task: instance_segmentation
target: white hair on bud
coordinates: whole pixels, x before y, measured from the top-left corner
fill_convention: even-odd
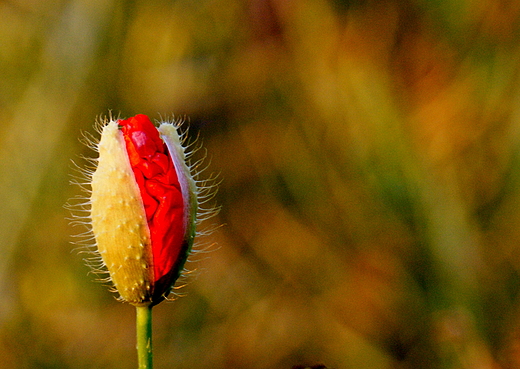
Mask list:
[[[220,207],[216,206],[213,201],[217,193],[218,187],[221,181],[218,174],[214,174],[203,180],[202,177],[203,173],[208,170],[210,162],[206,163],[207,159],[207,151],[204,149],[204,155],[196,161],[192,161],[194,154],[203,148],[198,135],[195,139],[189,141],[188,137],[189,129],[182,130],[180,129],[185,123],[185,118],[167,120],[155,121],[159,126],[159,131],[163,140],[171,151],[175,150],[183,159],[183,164],[188,172],[191,180],[192,189],[196,198],[196,210],[194,227],[196,231],[194,236],[195,240],[186,263],[192,263],[201,259],[192,257],[215,250],[216,243],[212,242],[207,242],[203,239],[216,230],[220,226],[202,224],[219,213]],[[182,296],[178,291],[188,284],[187,277],[195,273],[198,270],[189,270],[185,263],[182,272],[169,295],[164,297],[170,301]],[[173,127],[175,130],[175,135],[169,139],[165,135],[165,127]]]
[[[95,280],[107,285],[112,289],[113,287],[110,275],[97,248],[95,237],[92,230],[91,209],[91,202],[90,197],[92,193],[91,184],[93,175],[98,164],[98,158],[86,157],[81,154],[80,159],[85,163],[81,165],[72,160],[72,165],[71,184],[79,187],[82,193],[70,199],[65,206],[70,212],[69,223],[74,227],[79,227],[81,231],[71,236],[74,239],[70,242],[76,246],[73,250],[79,253],[88,255],[84,259],[85,265],[89,267],[91,273],[97,276]],[[97,153],[98,151],[99,139],[89,132],[83,131],[79,141]],[[94,126],[95,131],[100,135],[104,126],[113,121],[111,113],[108,118],[100,118],[96,119]]]

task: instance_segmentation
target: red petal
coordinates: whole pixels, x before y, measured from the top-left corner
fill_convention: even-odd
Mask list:
[[[162,295],[168,291],[173,282],[174,270],[178,262],[179,255],[182,250],[186,231],[185,206],[178,177],[172,160],[166,147],[160,137],[157,129],[151,122],[147,116],[141,114],[129,119],[118,122],[122,129],[131,165],[142,196],[151,237],[154,275],[153,279],[155,283],[153,295],[162,299]]]

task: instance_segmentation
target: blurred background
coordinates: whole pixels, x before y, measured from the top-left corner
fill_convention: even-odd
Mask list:
[[[218,216],[203,224],[202,230],[221,225],[210,235],[200,239],[200,249],[212,252],[194,254],[187,266],[192,271],[176,302],[159,304],[154,310],[155,367],[160,368],[288,368],[321,364],[329,368],[520,368],[520,2],[504,0],[55,0],[0,0],[0,239],[0,368],[136,368],[134,308],[119,302],[95,279],[70,241],[81,231],[68,225],[65,203],[82,192],[69,184],[75,162],[84,166],[81,156],[96,156],[79,140],[83,132],[93,133],[95,120],[110,113],[126,118],[142,112],[154,119],[185,117],[190,139],[204,144],[210,167],[203,177],[218,172],[223,182],[213,203],[223,208]]]

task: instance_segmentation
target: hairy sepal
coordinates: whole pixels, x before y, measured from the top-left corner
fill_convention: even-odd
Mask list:
[[[184,220],[186,227],[185,235],[177,263],[173,272],[173,282],[175,282],[181,274],[188,256],[192,249],[196,234],[197,214],[199,206],[198,201],[198,188],[190,168],[188,167],[185,149],[182,144],[176,125],[171,123],[161,123],[158,129],[162,140],[165,142],[175,168],[183,197],[183,201],[185,205]],[[172,286],[170,284],[169,292]]]
[[[139,189],[134,176],[125,147],[124,139],[116,121],[111,121],[103,127],[100,141],[98,145],[99,156],[97,168],[92,176],[91,210],[92,228],[98,249],[104,263],[110,274],[112,282],[123,300],[135,305],[149,305],[152,301],[151,297],[153,277],[152,259],[150,243],[150,233],[146,220],[146,216]]]

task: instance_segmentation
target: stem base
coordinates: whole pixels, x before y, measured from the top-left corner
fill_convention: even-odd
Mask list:
[[[152,339],[152,306],[136,306],[136,323],[137,343],[138,365],[138,369],[153,369]]]

